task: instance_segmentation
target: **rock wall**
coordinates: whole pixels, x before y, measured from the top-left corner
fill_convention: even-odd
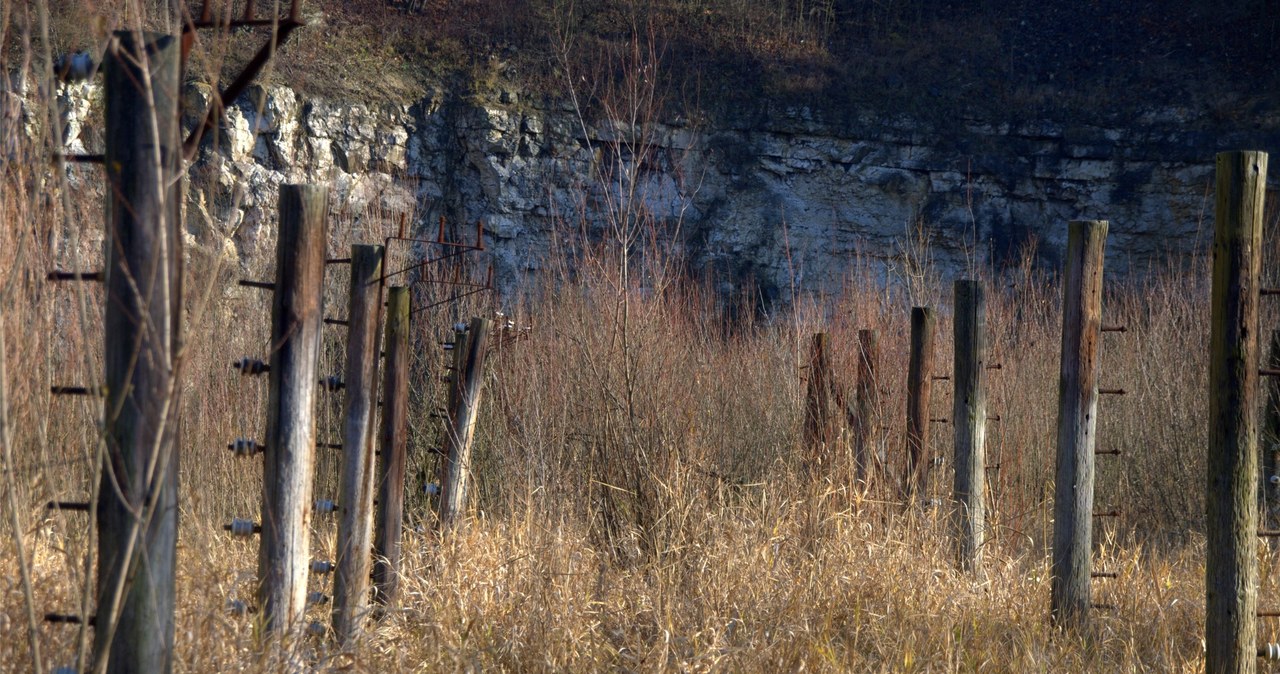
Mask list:
[[[624,213],[637,213],[684,253],[693,271],[714,270],[726,291],[736,291],[747,279],[757,283],[765,299],[783,299],[793,286],[814,290],[838,287],[856,259],[878,263],[889,272],[907,267],[908,250],[926,250],[943,277],[963,274],[972,262],[1002,264],[1033,239],[1046,263],[1055,263],[1065,243],[1065,222],[1078,218],[1111,220],[1108,271],[1129,274],[1165,257],[1202,247],[1211,229],[1214,152],[1234,148],[1276,149],[1280,116],[1256,121],[1240,133],[1214,134],[1184,109],[1156,110],[1122,125],[1077,125],[1041,120],[1008,125],[958,119],[942,125],[855,112],[840,120],[819,119],[807,108],[766,106],[702,123],[674,119],[648,128],[643,149],[636,150],[636,135],[622,123],[584,124],[571,106],[527,101],[514,91],[466,97],[434,91],[413,104],[375,104],[306,100],[287,88],[254,88],[232,108],[193,168],[188,228],[194,241],[244,261],[272,253],[276,186],[285,182],[330,182],[336,204],[349,213],[411,214],[417,230],[432,233],[440,216],[467,233],[482,221],[498,283],[510,286],[545,262],[557,237],[586,229],[603,235]],[[97,143],[91,126],[93,87],[81,85],[63,95],[68,142],[72,150]],[[201,109],[211,95],[206,86],[190,85],[186,94],[192,110]]]

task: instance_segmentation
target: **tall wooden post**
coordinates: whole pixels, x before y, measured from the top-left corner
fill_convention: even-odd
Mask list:
[[[1280,528],[1280,377],[1269,377],[1267,381],[1267,398],[1261,454],[1261,496],[1262,512],[1260,516],[1262,524],[1266,529],[1273,530]],[[1280,371],[1280,328],[1271,332],[1267,366],[1269,370]]]
[[[322,304],[327,232],[328,189],[318,185],[281,185],[279,196],[279,230],[277,240],[275,285],[272,308],[268,406],[264,456],[262,522],[259,555],[260,601],[267,633],[284,634],[301,623],[305,611],[310,553],[310,532],[315,465],[317,372],[322,336]]]
[[[340,513],[334,586],[333,627],[339,641],[347,646],[360,634],[368,607],[371,570],[371,548],[374,459],[374,423],[376,408],[376,386],[379,316],[381,305],[383,246],[355,245],[352,249],[347,353],[346,358],[342,480],[339,505]]]
[[[392,287],[388,294],[385,334],[385,358],[379,470],[376,481],[378,486],[378,502],[376,514],[374,553],[375,557],[373,577],[376,601],[389,606],[396,601],[400,568],[402,523],[408,418],[408,380],[410,353],[409,337],[410,293],[407,287]]]
[[[1092,535],[1095,436],[1097,407],[1104,251],[1108,225],[1107,221],[1074,221],[1069,224],[1068,243],[1064,281],[1063,323],[1061,352],[1051,589],[1051,617],[1058,625],[1080,627],[1087,624],[1091,607]]]
[[[492,323],[489,319],[473,318],[464,339],[458,339],[456,344],[465,344],[465,350],[458,358],[459,365],[453,374],[456,405],[451,408],[446,437],[444,476],[441,487],[440,510],[440,522],[443,529],[454,528],[464,515],[471,464],[471,452],[484,375],[483,369],[488,347],[488,338]]]
[[[928,477],[933,458],[929,442],[930,405],[932,381],[935,319],[933,310],[925,307],[913,307],[911,315],[911,337],[907,389],[907,453],[906,494],[909,502],[914,501],[928,485]]]
[[[850,425],[852,430],[854,458],[856,469],[856,479],[868,485],[872,483],[872,465],[877,474],[881,468],[880,457],[874,456],[871,441],[877,412],[879,408],[879,394],[877,365],[879,357],[876,331],[862,328],[858,333],[858,360],[856,370],[857,379],[855,392],[854,407]]]
[[[805,430],[806,474],[811,479],[817,478],[832,449],[834,418],[834,385],[829,356],[829,335],[824,332],[815,334],[812,338],[806,403]]]
[[[964,570],[980,569],[985,535],[985,429],[987,412],[986,397],[986,349],[985,294],[981,282],[971,280],[957,280],[954,286],[954,362],[953,366],[954,480],[954,524],[959,564]]]
[[[1209,378],[1209,423],[1206,496],[1206,674],[1251,673],[1256,670],[1257,514],[1256,494],[1258,473],[1256,404],[1258,388],[1258,310],[1262,223],[1268,155],[1261,152],[1228,152],[1217,155],[1216,198]]]
[[[106,450],[96,512],[98,533],[97,619],[94,643],[95,668],[113,672],[168,672],[172,667],[174,629],[176,539],[178,522],[179,366],[182,289],[181,144],[178,133],[179,42],[172,36],[121,31],[114,36],[105,61],[105,124],[108,209],[106,240],[105,380],[107,388],[105,430]]]

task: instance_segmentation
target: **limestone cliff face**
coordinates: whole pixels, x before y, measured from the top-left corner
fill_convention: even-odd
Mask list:
[[[1032,238],[1051,264],[1062,249],[1068,219],[1110,219],[1109,270],[1124,274],[1165,256],[1202,247],[1212,226],[1213,155],[1221,149],[1274,149],[1280,140],[1280,115],[1258,121],[1239,133],[1216,135],[1184,109],[1158,109],[1121,126],[1074,125],[1051,120],[999,125],[960,119],[941,126],[901,117],[852,114],[841,120],[818,119],[807,107],[765,109],[696,124],[675,120],[651,127],[652,146],[636,157],[628,151],[628,129],[616,122],[584,124],[570,106],[529,103],[512,92],[465,98],[436,91],[411,104],[347,103],[304,99],[287,88],[257,88],[237,102],[193,169],[188,228],[195,241],[243,259],[272,254],[276,187],[283,182],[327,182],[334,189],[334,203],[354,214],[372,206],[389,215],[410,214],[419,230],[432,233],[440,215],[465,232],[483,221],[499,284],[510,284],[544,264],[557,233],[606,227],[619,189],[606,183],[627,171],[636,177],[636,204],[682,248],[693,270],[713,269],[727,291],[752,279],[766,298],[783,299],[792,287],[818,290],[838,286],[855,257],[899,267],[911,239],[926,240],[933,261],[944,275],[962,275],[971,259],[999,264]],[[67,97],[68,140],[73,149],[90,138],[86,87]],[[192,84],[187,95],[196,107],[208,100],[208,89]]]

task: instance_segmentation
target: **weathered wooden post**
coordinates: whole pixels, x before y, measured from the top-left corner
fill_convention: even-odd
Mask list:
[[[181,149],[178,108],[180,75],[180,44],[173,36],[122,31],[115,33],[105,59],[105,162],[108,198],[106,238],[105,380],[107,389],[105,427],[106,450],[96,512],[98,530],[97,613],[94,644],[94,669],[112,672],[168,672],[172,667],[174,629],[176,536],[178,523],[179,365],[182,296]]]
[[[345,381],[343,461],[339,507],[340,514],[334,587],[333,626],[340,644],[348,645],[359,635],[367,612],[371,574],[371,548],[374,459],[374,434],[379,316],[381,305],[383,246],[353,245],[351,255],[351,270]]]
[[[475,427],[481,396],[484,373],[483,369],[488,347],[488,338],[492,323],[489,319],[473,318],[465,335],[458,331],[455,349],[465,348],[456,361],[458,365],[453,374],[454,397],[455,403],[451,408],[446,434],[444,477],[441,484],[440,511],[440,524],[443,529],[452,529],[464,516],[471,462],[471,453]]]
[[[853,412],[850,416],[849,425],[853,433],[853,459],[855,467],[855,477],[861,482],[869,486],[872,482],[872,465],[878,475],[880,468],[880,457],[872,455],[871,436],[874,429],[876,411],[880,409],[880,389],[876,363],[880,360],[880,347],[876,341],[876,330],[858,330],[858,362],[857,373],[858,379],[853,398]]]
[[[835,405],[834,400],[834,385],[829,355],[830,338],[827,332],[815,333],[812,339],[806,400],[805,430],[806,474],[811,479],[817,479],[832,450]]]
[[[924,307],[913,307],[911,315],[911,335],[907,389],[907,453],[906,492],[908,503],[915,501],[928,485],[928,476],[933,460],[929,439],[930,409],[933,362],[935,317],[932,309]]]
[[[1258,472],[1256,407],[1259,375],[1258,311],[1262,223],[1268,155],[1261,152],[1228,152],[1217,155],[1216,197],[1209,377],[1209,423],[1206,496],[1206,674],[1249,673],[1256,671],[1257,535],[1257,486]]]
[[[259,555],[260,602],[263,612],[263,626],[268,633],[285,634],[300,624],[305,610],[310,553],[310,529],[313,507],[312,498],[315,467],[317,371],[322,335],[322,304],[327,232],[328,189],[318,185],[281,185],[279,196],[279,225],[271,324],[271,345],[266,435],[264,445],[262,525]]]
[[[985,294],[981,282],[972,280],[957,280],[954,286],[954,360],[952,378],[953,382],[954,466],[954,523],[959,563],[962,568],[972,570],[980,568],[985,535],[985,429],[987,412],[986,397],[986,349]]]
[[[379,470],[377,476],[378,498],[374,548],[374,597],[380,604],[389,605],[396,601],[400,568],[402,523],[408,418],[408,380],[410,353],[409,337],[410,293],[408,287],[389,288],[385,334],[385,358]]]
[[[1051,616],[1056,625],[1082,627],[1088,623],[1091,605],[1092,535],[1095,434],[1098,395],[1099,353],[1104,252],[1108,225],[1107,221],[1074,221],[1069,224],[1064,290],[1060,375],[1051,589]]]
[[[1280,377],[1272,376],[1267,380],[1267,396],[1261,452],[1261,499],[1262,511],[1260,518],[1263,526],[1270,531],[1280,528]],[[1273,372],[1280,372],[1280,328],[1271,331],[1267,369]]]

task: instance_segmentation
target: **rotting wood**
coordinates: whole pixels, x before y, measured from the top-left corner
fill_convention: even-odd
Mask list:
[[[450,419],[446,431],[446,457],[444,461],[444,478],[441,484],[440,509],[440,526],[446,530],[456,527],[464,515],[470,478],[472,447],[477,416],[481,398],[484,375],[483,369],[487,353],[492,321],[482,318],[473,318],[465,335],[458,334],[454,343],[465,344],[465,351],[458,354],[458,369],[455,373]]]
[[[975,570],[981,568],[985,531],[985,427],[987,419],[986,380],[986,343],[985,294],[981,281],[957,280],[954,286],[953,342],[954,346],[953,379],[954,458],[953,523],[956,537],[958,561],[962,569]]]
[[[907,503],[914,503],[928,489],[928,479],[933,460],[929,438],[929,411],[931,398],[935,321],[933,309],[924,307],[913,307],[911,314],[911,337],[907,386],[907,459],[905,481]]]
[[[263,471],[262,528],[258,566],[264,631],[275,636],[291,633],[301,626],[306,605],[316,441],[317,370],[322,338],[324,259],[327,237],[328,189],[318,185],[281,185],[279,196],[279,226],[277,238],[275,288],[272,305],[270,363],[268,367],[268,399]]]
[[[856,371],[857,378],[853,412],[850,419],[856,475],[858,480],[869,486],[873,485],[882,476],[883,460],[872,445],[872,438],[879,408],[878,367],[879,351],[876,330],[862,329],[858,333],[858,359]]]
[[[1056,625],[1078,628],[1087,625],[1092,606],[1091,592],[1094,473],[1104,252],[1108,226],[1107,221],[1073,221],[1069,225],[1064,288],[1055,482],[1054,521],[1051,580],[1051,617]]]
[[[1261,152],[1227,152],[1217,155],[1215,230],[1210,332],[1209,401],[1206,496],[1206,597],[1205,670],[1207,674],[1253,673],[1256,669],[1257,548],[1258,510],[1257,399],[1259,384],[1258,310],[1262,228],[1268,155]]]
[[[409,340],[410,291],[404,287],[391,287],[388,294],[385,334],[385,354],[383,400],[387,402],[382,413],[379,469],[376,481],[378,486],[378,504],[375,528],[373,584],[375,600],[384,605],[394,605],[398,592],[401,554],[401,542],[408,418],[408,373],[411,354]]]
[[[178,521],[179,410],[182,295],[181,149],[178,119],[181,74],[179,42],[171,36],[119,30],[108,47],[104,72],[107,194],[105,347],[105,453],[96,509],[98,533],[97,593],[99,622],[94,637],[94,669],[110,672],[166,672],[173,667],[176,544]]]
[[[368,611],[371,574],[371,550],[374,462],[374,424],[377,398],[376,387],[379,319],[382,302],[382,271],[384,252],[383,246],[354,245],[352,251],[345,378],[343,461],[339,500],[340,508],[336,566],[333,590],[333,628],[339,643],[349,647],[360,634]]]

